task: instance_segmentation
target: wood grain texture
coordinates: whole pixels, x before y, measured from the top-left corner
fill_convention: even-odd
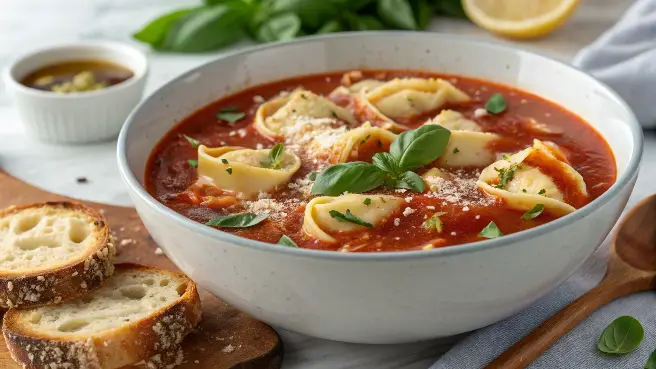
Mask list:
[[[184,340],[183,345],[185,360],[179,368],[244,369],[279,369],[282,361],[282,343],[277,333],[269,326],[239,311],[204,291],[200,291],[202,303],[202,319],[197,329]],[[99,210],[104,216],[118,239],[118,251],[117,262],[131,262],[177,270],[173,263],[165,256],[155,254],[157,247],[141,222],[135,210],[131,208],[84,202]],[[48,201],[62,201],[71,199],[44,191],[21,181],[0,170],[0,208],[14,205]],[[10,357],[2,337],[0,337],[0,369],[20,369]]]
[[[617,229],[611,240],[608,269],[601,283],[549,319],[486,366],[486,369],[516,369],[525,368],[558,340],[571,330],[598,308],[620,297],[656,288],[656,227],[653,222],[656,217],[656,195],[652,195],[642,201],[628,213]]]

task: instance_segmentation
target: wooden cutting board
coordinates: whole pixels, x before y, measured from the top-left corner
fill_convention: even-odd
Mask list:
[[[184,340],[183,349],[185,356],[184,363],[177,368],[242,369],[280,369],[283,353],[281,339],[271,327],[235,309],[224,302],[204,291],[200,291],[202,303],[202,320],[197,329]],[[82,201],[89,206],[99,209],[104,215],[117,239],[117,262],[130,262],[170,269],[177,269],[166,256],[156,254],[157,246],[146,230],[133,208],[114,206]],[[0,208],[15,205],[49,201],[71,201],[72,199],[45,191],[25,183],[0,170]],[[11,358],[4,343],[4,339],[0,336],[0,369],[20,369]],[[73,182],[72,186],[85,184],[77,184]]]

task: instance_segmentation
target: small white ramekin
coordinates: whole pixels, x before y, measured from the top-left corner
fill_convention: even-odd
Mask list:
[[[144,53],[128,45],[111,42],[80,42],[41,49],[21,57],[6,68],[3,73],[3,78],[7,91],[13,97],[27,135],[44,142],[57,143],[82,143],[107,140],[117,136],[126,118],[141,99],[148,71],[148,61]],[[30,88],[19,83],[23,78],[42,67],[63,62],[78,60],[103,60],[121,65],[133,71],[133,77],[121,83],[101,90],[62,94]]]

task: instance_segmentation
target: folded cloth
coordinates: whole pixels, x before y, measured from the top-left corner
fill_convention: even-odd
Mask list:
[[[608,84],[626,100],[633,110],[644,128],[656,128],[656,0],[637,0],[623,16],[621,20],[590,45],[582,49],[574,59],[573,64]]]

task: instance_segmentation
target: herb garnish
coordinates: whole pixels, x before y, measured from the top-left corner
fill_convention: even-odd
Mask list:
[[[204,224],[211,226],[221,227],[236,228],[244,228],[253,226],[260,223],[265,219],[268,218],[269,214],[265,213],[259,215],[251,213],[242,213],[238,214],[234,214],[226,216],[219,216],[212,219]]]
[[[533,219],[540,215],[544,210],[544,208],[545,208],[543,204],[536,204],[533,208],[529,210],[524,214],[523,214],[521,218],[525,220],[528,220]]]
[[[239,106],[235,105],[232,105],[224,107],[219,111],[224,113],[227,112],[234,112],[238,110],[239,108]]]
[[[518,164],[512,164],[507,168],[503,168],[499,169],[495,167],[494,170],[499,173],[500,182],[494,187],[501,189],[505,189],[509,181],[512,180],[516,171],[522,167]]]
[[[283,234],[280,239],[279,238],[278,244],[281,245],[294,248],[298,248],[298,246],[291,238],[286,235]]]
[[[228,167],[226,170],[227,173],[231,175],[233,173],[233,169],[232,167]]]
[[[216,115],[216,118],[228,122],[229,124],[233,124],[242,119],[245,117],[245,113],[241,112],[229,111],[222,111]]]
[[[370,133],[369,135],[367,135],[362,141],[361,139],[360,145],[362,145],[368,141],[370,139],[371,135]]]
[[[199,141],[193,138],[186,135],[183,135],[183,136],[191,145],[194,149],[199,147],[202,143]]]
[[[363,202],[363,204],[368,206],[369,205],[370,205],[372,201],[371,200],[370,198],[366,198]]]
[[[453,154],[456,154],[460,151],[457,147],[453,149]]]
[[[366,227],[373,228],[372,224],[365,221],[352,214],[348,208],[344,214],[336,210],[330,210],[329,213],[331,217],[340,221],[344,222],[348,222]]]
[[[494,93],[490,98],[485,105],[485,109],[490,113],[494,114],[498,114],[502,112],[506,109],[506,103],[504,97],[499,93]]]
[[[198,164],[198,160],[191,160],[191,159],[187,161],[189,165],[190,166],[194,168],[197,168]]]
[[[538,193],[538,195],[543,195],[547,192],[546,191],[545,189],[541,189]]]
[[[313,181],[317,179],[316,178],[319,172],[317,171],[312,171],[307,174],[307,178]]]
[[[600,337],[597,346],[599,351],[610,354],[625,354],[634,351],[640,344],[644,337],[644,330],[640,322],[631,316],[622,316],[616,319],[605,328]]]
[[[315,183],[312,188],[312,193],[333,196],[338,195],[346,191],[353,193],[363,193],[384,185],[391,188],[405,188],[417,192],[424,192],[425,184],[422,178],[412,171],[432,162],[441,156],[444,152],[450,136],[450,130],[438,125],[427,125],[414,130],[404,132],[397,136],[390,146],[390,151],[377,153],[372,157],[372,163],[360,162],[352,162],[334,165],[324,170],[317,175]]]
[[[277,143],[269,150],[268,161],[261,163],[266,167],[277,170],[281,168],[284,158],[285,148],[283,143]]]
[[[526,189],[522,189],[523,194],[524,193],[527,193],[527,190]]]
[[[440,234],[443,230],[443,224],[440,218],[440,216],[448,214],[445,212],[437,212],[424,222],[422,226],[427,229],[435,229]]]
[[[480,237],[488,238],[490,239],[499,237],[503,236],[503,234],[499,229],[496,224],[492,221],[477,235]]]
[[[223,158],[222,157],[221,161],[223,164],[227,164],[229,163],[227,159]]]
[[[331,114],[333,118],[338,118],[338,116],[335,111],[331,111]]]

